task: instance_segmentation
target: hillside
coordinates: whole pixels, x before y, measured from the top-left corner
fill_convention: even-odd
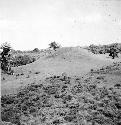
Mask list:
[[[15,74],[13,75],[2,74],[2,94],[16,91],[16,88],[35,82],[37,82],[47,77],[55,75],[60,75],[64,72],[65,72],[70,76],[81,76],[84,74],[85,74],[94,68],[99,68],[104,65],[108,65],[112,63],[113,62],[121,60],[120,59],[120,58],[113,60],[110,58],[108,58],[108,55],[95,55],[89,52],[85,49],[78,47],[67,47],[65,48],[61,48],[56,51],[46,51],[40,54],[40,56],[38,60],[32,63],[25,65],[17,67],[13,67]]]

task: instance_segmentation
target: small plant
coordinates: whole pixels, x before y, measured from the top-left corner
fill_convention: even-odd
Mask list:
[[[2,79],[3,80],[5,80],[4,76]]]
[[[89,70],[92,72],[95,70],[93,69]]]
[[[65,72],[62,73],[62,78],[63,80],[67,80],[68,76],[67,78],[67,73]]]
[[[104,80],[104,76],[98,76],[97,79],[102,80]]]
[[[24,73],[19,74],[22,75],[24,75]]]
[[[36,72],[35,73],[35,74],[39,74],[41,72],[38,71]]]
[[[56,120],[55,121],[54,119],[53,124],[56,125],[60,124],[60,120],[58,119]]]

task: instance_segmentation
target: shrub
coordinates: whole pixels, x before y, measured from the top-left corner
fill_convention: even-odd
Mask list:
[[[108,55],[113,57],[113,55],[116,57],[118,53],[121,53],[121,44],[119,43],[112,43],[114,44],[104,45],[93,45],[93,44],[86,48],[87,49],[93,53],[96,54],[101,54],[110,53],[110,54]],[[115,49],[115,53],[114,52],[111,52],[112,51],[111,48]],[[115,54],[113,54],[111,53],[113,53]]]
[[[20,55],[13,57],[13,58],[11,62],[11,65],[14,66],[19,66],[28,64],[34,62],[36,59],[35,58],[28,55]]]

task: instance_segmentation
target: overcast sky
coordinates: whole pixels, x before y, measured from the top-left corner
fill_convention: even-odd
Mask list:
[[[50,42],[55,41],[59,43],[63,46],[80,46],[94,44],[106,44],[114,42],[121,42],[121,0],[0,0],[0,42],[9,42],[14,49],[27,50],[37,48],[35,47],[42,49],[47,48]]]

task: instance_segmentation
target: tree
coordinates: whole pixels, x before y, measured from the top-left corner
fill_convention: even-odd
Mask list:
[[[10,56],[12,56],[8,53],[11,51],[11,47],[9,43],[5,42],[7,43],[3,43],[0,48],[4,51],[1,52],[1,56],[0,60],[1,64],[1,68],[4,72],[9,73],[11,73],[12,72],[10,62]]]
[[[49,45],[50,47],[48,48],[53,48],[53,50],[57,50],[55,49],[60,48],[60,44],[59,46],[55,41],[53,43],[52,41]]]
[[[116,48],[113,46],[110,48],[109,56],[112,56],[113,60],[115,57],[118,57],[118,53]]]
[[[36,48],[32,51],[35,52],[39,52],[41,51],[37,48]]]

